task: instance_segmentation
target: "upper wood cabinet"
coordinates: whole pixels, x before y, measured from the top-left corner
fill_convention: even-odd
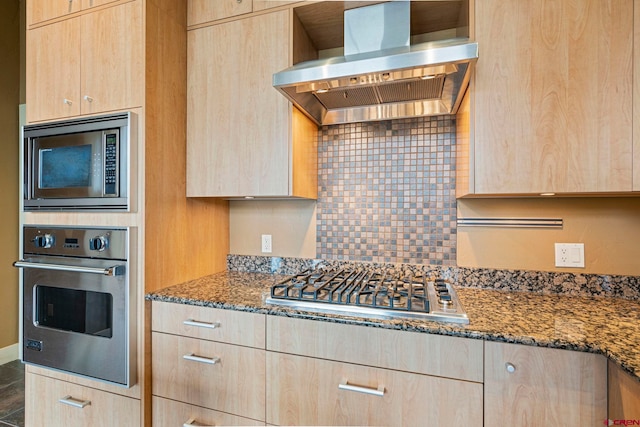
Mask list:
[[[142,1],[135,1],[101,10],[33,29],[27,31],[26,81],[27,101],[27,120],[31,122],[138,107],[142,105],[145,85],[138,81],[144,70],[144,54],[142,20]]]
[[[480,53],[470,91],[470,155],[468,163],[470,177],[468,188],[462,188],[459,195],[472,194],[518,194],[628,192],[632,190],[632,148],[633,0],[530,0],[477,0],[475,4],[475,37],[479,45]]]
[[[195,25],[230,17],[250,13],[252,12],[252,0],[218,0],[214,1],[208,0],[188,0],[188,26]]]
[[[27,2],[27,20],[29,26],[52,19],[57,18],[87,9],[118,1],[119,0],[33,0]]]
[[[640,111],[640,0],[634,0],[634,45],[634,50],[633,54],[634,64],[633,86],[634,90],[633,97],[633,108],[635,112]],[[634,127],[633,132],[634,137],[633,142],[633,191],[640,191],[640,119],[636,118],[633,122]]]
[[[607,362],[603,355],[495,342],[485,342],[484,424],[488,426],[498,425],[545,426],[553,425],[574,426],[600,425],[607,417]]]
[[[312,198],[317,196],[317,171],[316,148],[317,128],[272,87],[272,74],[291,65],[292,11],[284,10],[222,23],[189,31],[188,37],[187,140],[187,195],[193,197],[281,197],[286,196]]]

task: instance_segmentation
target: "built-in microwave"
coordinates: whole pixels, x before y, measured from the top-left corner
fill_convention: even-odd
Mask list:
[[[135,140],[136,117],[134,113],[129,112],[47,123],[28,125],[23,127],[24,149],[24,210],[130,210],[131,190],[130,162]]]

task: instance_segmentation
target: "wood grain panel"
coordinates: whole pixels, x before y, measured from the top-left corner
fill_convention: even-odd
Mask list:
[[[279,425],[372,425],[431,426],[483,426],[482,401],[482,384],[468,382],[368,367],[298,356],[268,352],[267,357],[267,371],[270,379],[267,385],[267,422]],[[346,383],[372,389],[384,388],[384,397],[338,389],[339,384]]]
[[[489,0],[475,3],[476,38],[483,50],[476,67],[474,108],[477,114],[474,124],[476,151],[476,193],[604,192],[609,191],[631,191],[631,149],[632,43],[633,3],[610,0],[558,1],[539,0],[523,2],[516,0]]]
[[[25,425],[32,427],[76,427],[93,426],[97,427],[126,426],[140,426],[140,402],[137,400],[50,378],[34,374],[28,373],[25,376]],[[79,401],[90,401],[88,405],[83,408],[78,408],[61,403],[59,399],[70,397]]]
[[[275,316],[267,316],[267,350],[283,352],[379,367],[479,382],[483,382],[483,342],[479,340],[365,327]]]
[[[82,2],[87,0],[49,0],[45,1],[39,0],[26,1],[26,7],[27,25],[29,26],[48,20],[64,16],[81,10],[82,6]]]
[[[142,17],[142,1],[136,1],[84,15],[80,18],[82,23],[81,53],[82,57],[81,86],[81,108],[83,115],[142,106],[144,99],[144,82],[143,78],[144,64],[144,33]]]
[[[159,396],[190,403],[196,405],[262,421],[265,419],[265,351],[256,349],[154,332],[152,336],[153,352],[162,356],[153,358],[152,369],[153,376],[152,385],[153,394]],[[209,358],[218,357],[220,362],[214,364],[206,364],[184,359],[183,356],[191,354]]]
[[[287,195],[289,191],[289,165],[290,103],[272,87],[272,74],[289,66],[291,11],[285,10],[189,31],[188,50],[188,86],[187,127],[188,149],[187,194],[192,197],[209,196],[264,196]]]
[[[152,330],[172,334],[227,343],[261,348],[265,348],[265,315],[261,314],[219,309],[213,308],[153,301],[152,306],[153,314],[152,319]],[[197,322],[204,322],[209,324],[216,323],[220,325],[213,329],[183,324],[187,320],[193,320]]]
[[[474,147],[471,141],[472,134],[471,131],[471,115],[470,104],[471,90],[467,90],[460,104],[456,117],[456,197],[461,197],[470,194],[474,192],[473,180],[474,182],[472,159],[475,157],[473,151]]]
[[[216,411],[155,396],[152,398],[153,412],[153,420],[152,425],[156,427],[180,426],[187,425],[189,421],[193,426],[247,426],[264,425],[264,423],[260,423],[255,420],[236,416],[222,412]]]
[[[292,107],[292,146],[291,177],[292,185],[291,194],[297,197],[316,199],[318,192],[317,163],[318,127],[309,119],[296,108]]]
[[[27,31],[26,38],[26,98],[27,108],[26,117],[28,122],[32,122],[72,116],[80,114],[80,22],[76,18]],[[69,100],[70,104],[63,101]],[[26,2],[30,4],[35,2]]]
[[[633,68],[634,71],[633,76],[633,118],[634,116],[633,125],[633,191],[640,191],[640,120],[637,118],[640,117],[640,0],[634,0],[633,5],[634,9],[633,54],[633,59],[634,63]]]
[[[214,1],[208,0],[188,0],[188,6],[187,25],[191,26],[234,16],[250,13],[252,10],[252,0],[218,0]]]
[[[608,418],[614,420],[632,420],[630,419],[640,420],[640,382],[624,371],[614,362],[608,360]]]
[[[607,374],[606,359],[600,355],[562,350],[492,342],[486,342],[485,350],[485,425],[504,425],[537,426],[562,425],[577,426],[600,425],[607,417],[607,398],[606,394]],[[515,368],[515,372],[509,373],[506,368],[506,363],[511,363]]]

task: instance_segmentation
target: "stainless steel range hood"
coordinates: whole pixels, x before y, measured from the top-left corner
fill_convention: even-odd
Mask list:
[[[273,75],[273,86],[310,118],[319,125],[393,119],[429,115],[451,114],[456,112],[469,80],[470,67],[478,58],[478,45],[465,37],[410,45],[409,2],[395,1],[345,11],[344,19],[345,35],[343,56],[304,62]]]

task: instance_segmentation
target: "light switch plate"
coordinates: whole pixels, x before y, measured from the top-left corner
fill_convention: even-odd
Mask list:
[[[555,267],[566,267],[585,268],[584,243],[555,243]]]

